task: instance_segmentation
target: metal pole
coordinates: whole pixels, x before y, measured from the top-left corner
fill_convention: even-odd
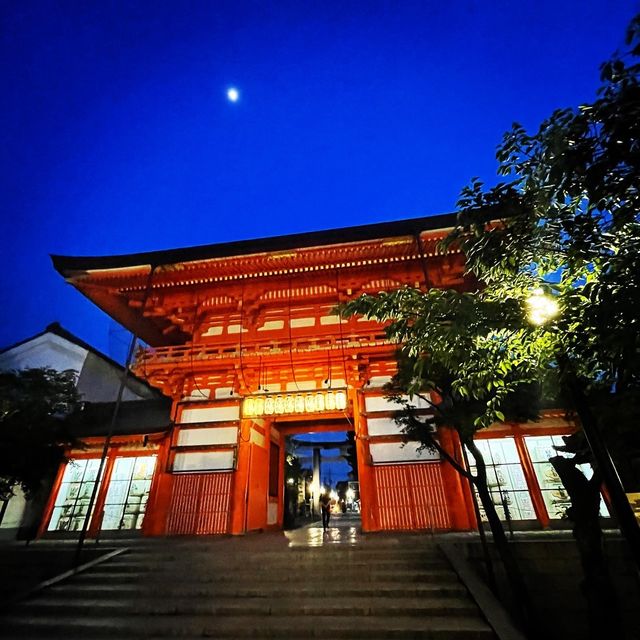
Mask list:
[[[74,561],[75,566],[79,565],[80,559],[90,522],[92,518],[92,512],[101,482],[103,472],[111,442],[117,421],[127,380],[130,372],[130,368],[138,338],[133,332],[119,386],[117,397],[114,406],[108,431],[104,443],[100,460],[100,463],[90,498],[82,528],[77,543]],[[152,277],[156,267],[152,266],[149,274],[141,312],[143,313],[151,286]]]

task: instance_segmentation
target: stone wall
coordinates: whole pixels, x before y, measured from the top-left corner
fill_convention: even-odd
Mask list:
[[[579,586],[583,576],[576,544],[570,536],[565,537],[558,534],[542,534],[534,536],[517,537],[513,544],[513,549],[524,576],[533,602],[534,614],[545,640],[582,640],[588,636],[587,606]],[[635,566],[623,540],[616,537],[607,537],[605,545],[610,570],[620,604],[620,612],[630,637],[640,637],[640,588],[636,577]],[[482,576],[486,570],[480,542],[465,542],[465,552],[470,563]],[[501,599],[507,604],[510,596],[502,573],[498,569],[497,574]],[[494,561],[494,567],[500,566]],[[496,556],[492,548],[492,556]]]

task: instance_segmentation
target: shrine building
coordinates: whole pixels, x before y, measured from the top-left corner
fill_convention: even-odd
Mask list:
[[[144,342],[134,361],[133,372],[172,399],[171,427],[151,438],[136,435],[134,428],[116,437],[110,450],[89,530],[94,532],[119,519],[105,512],[105,496],[118,493],[122,513],[135,513],[121,528],[141,530],[144,535],[233,534],[284,527],[285,438],[311,432],[354,432],[363,530],[469,530],[477,527],[473,497],[466,481],[435,453],[419,450],[418,443],[408,441],[392,418],[397,406],[386,399],[383,386],[395,372],[395,349],[380,324],[360,317],[340,320],[335,306],[358,295],[403,287],[473,289],[477,285],[465,275],[464,257],[458,249],[442,250],[439,243],[455,223],[455,214],[428,217],[262,239],[118,256],[92,257],[52,256],[55,269],[74,287]],[[489,469],[491,487],[499,512],[521,527],[546,527],[559,520],[568,498],[547,459],[562,436],[576,427],[559,414],[547,413],[537,424],[499,424],[477,435]],[[76,529],[72,517],[86,515],[88,487],[94,486],[101,439],[92,439],[90,448],[70,454],[77,462],[61,468],[44,515],[41,533]],[[461,461],[461,447],[453,431],[441,428],[437,435],[443,447]]]

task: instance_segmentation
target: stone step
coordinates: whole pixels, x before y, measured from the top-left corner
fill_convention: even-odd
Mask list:
[[[13,610],[2,622],[2,638],[53,640],[135,638],[180,638],[184,640],[206,637],[226,639],[266,638],[286,640],[322,638],[375,640],[417,638],[437,640],[489,640],[495,637],[461,582],[435,546],[413,539],[403,539],[403,544],[372,538],[355,547],[344,545],[292,549],[282,544],[282,538],[265,538],[141,541],[133,549],[49,589]]]
[[[128,552],[115,558],[120,562],[129,562],[133,563],[144,562],[150,557],[161,564],[178,564],[184,562],[187,557],[195,564],[202,562],[245,562],[253,564],[259,563],[278,566],[291,563],[309,563],[329,560],[333,562],[353,562],[364,564],[383,562],[387,563],[394,562],[405,564],[410,564],[418,562],[431,563],[444,561],[441,554],[401,553],[403,554],[385,553],[368,554],[360,553],[344,553],[334,552],[326,548],[316,553],[303,553],[297,554],[290,551],[274,555],[270,554],[245,554],[240,550],[223,553],[217,551],[209,553],[196,553],[192,554],[187,552],[183,555],[156,555],[152,553],[134,553]]]
[[[298,584],[294,587],[271,584],[265,586],[221,584],[215,582],[197,585],[188,583],[164,584],[161,591],[162,596],[167,598],[182,597],[196,598],[201,597],[217,597],[221,596],[241,598],[264,597],[288,597],[293,593],[301,597],[310,596],[319,598],[336,596],[347,597],[388,597],[392,598],[417,597],[466,596],[467,592],[464,586],[457,582],[442,584],[428,583],[424,584],[416,583],[408,585],[396,582],[379,582],[356,585],[345,585],[338,580],[331,584],[318,583],[310,584]],[[74,581],[51,588],[47,593],[73,598],[85,596],[95,598],[108,598],[120,595],[133,598],[147,592],[136,583],[105,584],[101,583],[93,584],[86,583],[78,585]]]
[[[196,536],[177,536],[170,538],[142,538],[116,541],[112,540],[103,540],[99,544],[106,547],[120,547],[125,546],[133,551],[149,551],[154,553],[182,551],[195,552],[203,550],[227,548],[231,545],[236,548],[241,547],[252,553],[260,553],[264,552],[277,553],[284,549],[300,551],[314,551],[320,547],[313,546],[308,535],[303,536],[304,540],[299,546],[295,546],[296,531],[289,533],[292,539],[288,540],[286,535],[275,542],[271,533],[252,533],[245,535],[221,535],[214,538],[208,535]],[[379,532],[366,534],[357,533],[352,543],[348,542],[344,536],[338,544],[332,544],[331,536],[326,537],[320,529],[315,529],[318,539],[323,541],[323,548],[338,548],[345,551],[367,552],[396,551],[407,553],[438,548],[438,541],[427,534],[418,534],[414,536],[406,532],[401,532],[402,540],[396,535],[386,535]],[[306,534],[313,533],[309,529]]]
[[[111,572],[115,570],[125,573],[142,573],[147,572],[162,573],[183,571],[189,573],[215,571],[246,571],[250,570],[271,571],[290,571],[294,569],[302,571],[324,569],[334,571],[338,568],[353,572],[380,570],[386,570],[421,571],[433,569],[446,569],[449,565],[442,559],[434,559],[430,561],[404,562],[398,562],[393,560],[375,561],[358,561],[352,560],[344,561],[337,559],[324,557],[305,561],[298,560],[278,563],[258,560],[254,562],[248,561],[214,559],[195,562],[191,559],[187,560],[171,562],[158,561],[154,559],[106,562],[95,567],[96,572]]]
[[[158,558],[170,560],[175,560],[186,556],[194,558],[228,555],[240,555],[251,558],[264,558],[268,560],[274,559],[278,560],[284,556],[289,557],[301,558],[326,555],[345,556],[353,558],[370,558],[393,557],[401,558],[432,557],[440,557],[441,553],[437,547],[395,548],[380,548],[376,547],[364,548],[339,544],[314,547],[283,547],[276,550],[267,548],[260,550],[232,544],[227,548],[219,546],[203,547],[192,549],[182,549],[169,546],[157,549],[127,548],[126,557],[145,556],[151,555]]]
[[[340,597],[300,597],[292,594],[285,598],[261,597],[241,599],[226,597],[191,599],[187,598],[174,598],[169,600],[151,597],[98,599],[86,597],[75,598],[71,601],[62,598],[50,596],[41,597],[21,608],[25,615],[34,617],[62,610],[67,614],[86,615],[155,615],[178,616],[206,615],[223,616],[245,615],[264,616],[298,616],[302,615],[333,616],[359,615],[364,616],[427,616],[431,615],[450,616],[469,616],[478,614],[478,608],[466,598],[415,598],[353,597],[348,600]]]
[[[79,583],[100,584],[106,583],[115,584],[137,583],[142,584],[152,582],[154,591],[161,591],[164,583],[192,583],[261,584],[286,583],[291,584],[337,580],[341,584],[354,585],[381,581],[407,583],[448,583],[457,582],[457,574],[448,570],[414,570],[410,571],[378,569],[351,571],[346,567],[338,569],[330,567],[320,568],[311,575],[310,572],[289,570],[285,571],[274,571],[249,569],[241,571],[225,572],[204,572],[200,574],[191,574],[181,571],[177,573],[157,571],[153,572],[120,572],[111,567],[107,570],[106,565],[103,570],[80,574],[73,579]]]
[[[167,544],[161,547],[149,546],[127,547],[127,556],[142,555],[152,555],[159,558],[178,559],[185,556],[196,557],[202,555],[213,555],[223,553],[240,553],[249,557],[280,558],[283,554],[297,557],[332,554],[356,557],[394,556],[401,557],[430,556],[441,556],[440,551],[436,545],[427,545],[421,544],[415,547],[397,546],[391,547],[371,546],[361,545],[329,544],[317,547],[287,547],[258,549],[241,544],[234,544],[235,540],[227,540],[228,546],[217,544],[204,544],[193,547]]]
[[[368,640],[404,638],[439,640],[487,640],[495,638],[488,625],[479,618],[435,616],[426,617],[416,616],[309,616],[292,618],[282,618],[275,616],[257,616],[245,615],[214,618],[210,616],[162,616],[144,617],[78,616],[60,613],[52,616],[29,619],[10,616],[3,620],[4,640],[32,638],[46,638],[52,640],[67,638],[105,638],[122,637],[131,640],[135,638],[193,638],[197,637],[226,638],[279,638],[290,640],[297,638],[314,638],[357,639],[364,638]]]

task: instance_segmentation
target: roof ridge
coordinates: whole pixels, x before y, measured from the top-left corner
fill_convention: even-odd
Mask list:
[[[447,213],[427,216],[300,233],[185,247],[128,254],[101,256],[74,256],[50,255],[55,269],[64,277],[78,271],[124,268],[142,266],[157,267],[163,265],[219,258],[227,258],[267,252],[362,241],[394,236],[413,235],[425,231],[434,231],[455,226],[457,213]]]

